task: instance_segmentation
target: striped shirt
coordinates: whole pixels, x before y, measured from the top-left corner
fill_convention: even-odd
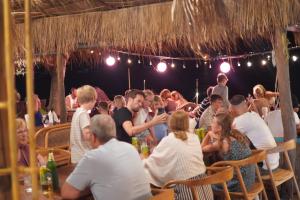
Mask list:
[[[206,168],[203,161],[203,156],[201,147],[200,142],[197,135],[188,132],[188,140],[183,141],[175,137],[174,133],[170,133],[166,138],[165,136],[147,159],[143,160],[145,170],[148,177],[150,183],[157,186],[161,186],[170,181],[171,180],[180,180],[193,179],[199,176],[204,176],[205,174]],[[175,189],[176,195],[176,199],[190,199],[190,191],[186,188],[180,187]],[[211,187],[207,186],[203,187],[197,187],[198,192],[205,196],[210,197],[208,199],[212,199]],[[199,199],[205,199],[204,197]]]
[[[85,141],[83,139],[82,131],[90,125],[90,118],[88,113],[86,109],[79,107],[81,108],[77,108],[72,118],[70,134],[70,140],[71,158],[71,162],[74,163],[78,163],[83,156],[90,148],[89,144]]]
[[[205,110],[207,108],[210,106],[210,102],[209,97],[205,97],[207,98],[204,98],[197,108],[195,112],[196,118],[200,118],[202,114]]]

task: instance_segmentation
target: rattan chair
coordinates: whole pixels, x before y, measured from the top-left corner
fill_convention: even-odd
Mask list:
[[[279,168],[272,172],[268,160],[265,161],[270,175],[266,175],[262,176],[262,179],[266,185],[267,186],[271,185],[272,188],[274,192],[276,200],[280,200],[279,192],[278,191],[277,187],[287,181],[291,179],[293,179],[294,184],[296,188],[298,199],[300,199],[300,194],[299,189],[295,175],[294,171],[292,167],[291,162],[288,155],[288,151],[293,150],[296,148],[296,144],[295,140],[289,140],[289,141],[282,143],[280,143],[277,147],[267,150],[267,154],[280,153],[282,152],[283,154],[284,161],[287,165],[287,169]]]
[[[227,187],[226,182],[227,181],[231,180],[233,176],[233,168],[228,166],[226,167],[208,167],[207,169],[207,173],[208,171],[209,175],[200,179],[190,180],[174,180],[167,183],[162,187],[164,188],[168,188],[174,185],[182,184],[183,185],[187,186],[191,190],[193,198],[193,200],[200,200],[197,192],[196,187],[199,186],[217,184],[222,184],[224,191],[224,196],[225,196],[227,200],[230,200],[230,198]]]
[[[252,155],[245,159],[232,161],[221,161],[213,164],[212,166],[231,166],[233,167],[239,181],[242,192],[229,192],[231,198],[235,199],[239,199],[252,200],[261,193],[262,193],[264,198],[267,200],[267,196],[263,183],[257,163],[264,161],[266,158],[266,151],[264,150],[258,150],[254,152],[253,151]],[[254,164],[256,169],[256,181],[248,191],[246,187],[243,178],[241,173],[240,168],[246,166],[251,165]]]

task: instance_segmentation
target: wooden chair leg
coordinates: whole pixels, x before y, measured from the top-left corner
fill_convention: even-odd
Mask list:
[[[231,200],[228,189],[226,183],[222,183],[223,188],[225,196],[225,199],[227,200]]]
[[[274,192],[275,198],[276,200],[280,200],[280,196],[277,188],[275,184],[272,182],[272,188]]]
[[[264,199],[267,200],[268,200],[268,199],[265,188],[264,188],[262,192],[263,194]]]
[[[300,198],[300,193],[297,181],[295,175],[294,175],[293,179],[296,190],[298,198],[299,200]]]

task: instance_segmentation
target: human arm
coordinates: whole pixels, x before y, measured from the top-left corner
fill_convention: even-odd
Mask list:
[[[93,164],[86,158],[88,157],[83,157],[78,164],[74,170],[67,179],[63,186],[61,190],[61,196],[65,199],[74,199],[78,198],[83,195],[89,193],[89,187],[91,183],[92,177],[92,168]]]
[[[133,136],[146,130],[155,125],[160,124],[166,122],[168,116],[165,112],[164,114],[158,115],[156,116],[151,120],[140,125],[138,125],[134,126],[131,121],[128,120],[123,122],[122,125],[122,126],[129,136]]]
[[[71,110],[71,102],[69,97],[68,96],[65,98],[66,110]]]
[[[201,145],[202,147],[202,151],[205,152],[210,152],[219,151],[220,149],[220,139],[217,135],[210,131],[210,132],[207,133]],[[211,141],[213,142],[210,142]]]
[[[89,127],[90,127],[90,118],[88,114],[89,113],[81,113],[79,117],[79,125],[82,133],[82,137],[84,141],[89,141],[90,139],[90,135],[91,135]]]

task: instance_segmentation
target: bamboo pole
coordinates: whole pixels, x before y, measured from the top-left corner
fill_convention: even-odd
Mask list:
[[[131,75],[130,66],[128,66],[128,88],[130,91],[131,87]]]
[[[275,55],[275,59],[277,67],[278,84],[279,88],[280,107],[282,116],[282,120],[284,131],[284,140],[287,141],[291,139],[296,139],[297,135],[296,132],[296,128],[294,116],[291,99],[290,81],[289,68],[288,57],[287,40],[285,31],[277,28],[275,32],[275,40],[274,45]],[[286,192],[283,192],[284,195],[288,195],[289,199],[293,197],[293,185],[291,181],[283,187]],[[294,169],[295,169],[296,150],[294,150],[289,152],[291,162]]]
[[[14,200],[18,200],[19,198],[18,178],[17,157],[16,133],[15,118],[16,120],[15,100],[15,96],[14,73],[13,69],[14,69],[12,62],[12,55],[11,24],[11,19],[10,0],[6,0],[3,2],[4,14],[4,43],[5,55],[4,59],[6,80],[7,104],[8,131],[9,136],[10,162],[11,173],[12,187],[12,197]]]
[[[34,80],[33,82],[34,77],[33,73],[32,50],[33,50],[32,45],[31,21],[31,17],[30,13],[31,9],[31,0],[25,0],[24,5],[25,3],[25,23],[24,21],[25,29],[25,44],[26,66],[26,93],[28,101],[27,108],[27,109],[29,116],[29,120],[30,118],[28,125],[29,135],[30,157],[31,178],[32,182],[32,199],[34,200],[38,200],[38,180],[36,162],[35,142],[34,133],[35,128],[34,105],[34,90],[33,86]]]

